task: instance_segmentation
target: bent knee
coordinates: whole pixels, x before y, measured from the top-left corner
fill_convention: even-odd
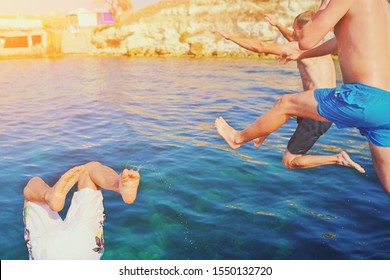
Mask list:
[[[36,177],[38,176],[31,178],[28,183],[32,183],[41,182],[44,180],[40,177]]]
[[[29,192],[28,185],[26,185],[23,190],[23,195],[26,200],[29,194]],[[31,180],[28,182],[31,182],[32,178]]]
[[[299,154],[293,154],[291,153],[287,150],[283,157],[282,162],[285,167],[286,168],[291,170],[300,169],[305,165],[305,161],[303,155]]]
[[[292,170],[297,169],[297,165],[295,164],[294,159],[289,159],[283,158],[282,161],[283,164],[286,169]]]
[[[31,187],[35,185],[39,185],[44,184],[44,182],[42,178],[38,177],[34,177],[30,179],[25,187],[24,186],[23,192],[24,198],[27,199],[30,195],[31,191]]]
[[[99,162],[97,161],[92,161],[90,162],[89,162],[84,165],[86,169],[90,169],[95,168],[103,165]]]
[[[43,179],[40,177],[34,177],[30,179],[27,184],[25,188],[26,188],[30,185],[34,185],[44,183]]]
[[[276,100],[273,107],[275,108],[273,109],[282,109],[284,110],[290,107],[292,103],[291,94],[286,94]]]

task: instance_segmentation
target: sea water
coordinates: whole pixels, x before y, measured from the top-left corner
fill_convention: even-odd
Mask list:
[[[326,166],[313,169],[293,171],[284,168],[281,162],[287,143],[296,127],[294,118],[271,136],[258,150],[250,143],[235,151],[230,150],[214,129],[214,119],[221,115],[237,128],[243,128],[271,107],[276,99],[285,94],[299,91],[302,85],[294,63],[283,65],[273,60],[242,59],[126,58],[67,57],[56,59],[20,59],[0,61],[0,202],[1,212],[0,259],[27,259],[28,255],[23,236],[23,188],[31,177],[40,176],[51,186],[70,167],[92,161],[98,161],[111,167],[119,173],[125,168],[139,169],[141,176],[138,198],[132,206],[124,204],[117,193],[103,191],[106,216],[105,227],[105,251],[103,259],[151,260],[197,259],[390,259],[390,198],[383,190],[374,172],[366,140],[354,129],[339,130],[333,126],[317,143],[308,154],[315,155],[330,155],[345,150],[366,169],[366,175],[342,166]],[[67,200],[65,209],[59,214],[65,217],[73,189]]]

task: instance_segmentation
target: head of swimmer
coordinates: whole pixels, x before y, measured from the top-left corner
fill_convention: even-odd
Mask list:
[[[296,38],[296,31],[300,31],[307,23],[309,23],[316,14],[317,13],[311,10],[308,10],[296,16],[294,20],[293,25],[294,32],[293,34],[294,40],[297,40],[299,38]]]

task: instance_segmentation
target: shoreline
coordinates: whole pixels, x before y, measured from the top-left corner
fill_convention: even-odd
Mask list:
[[[183,58],[200,59],[207,59],[211,58],[216,59],[250,59],[273,60],[278,60],[278,57],[275,55],[253,54],[242,54],[230,53],[213,55],[177,54],[145,55],[139,54],[131,55],[133,54],[110,53],[61,53],[59,54],[42,54],[20,55],[6,55],[0,56],[0,61],[9,60],[36,59],[60,59],[70,57],[83,57],[106,58],[116,58],[120,57],[125,58],[175,58],[179,59]],[[338,55],[332,55],[333,61],[338,61]]]

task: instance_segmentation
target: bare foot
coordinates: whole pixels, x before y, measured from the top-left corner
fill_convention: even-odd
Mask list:
[[[257,148],[259,148],[266,139],[268,137],[264,136],[263,137],[259,137],[253,140],[254,146]]]
[[[121,195],[125,203],[130,204],[131,204],[135,201],[139,184],[140,180],[140,175],[138,171],[125,169],[124,170],[120,176],[119,189]]]
[[[236,136],[238,132],[229,125],[222,117],[218,117],[215,121],[215,127],[218,133],[225,141],[229,146],[230,148],[234,150],[240,147],[241,147],[241,145],[236,143],[235,140],[235,136]]]
[[[84,166],[77,166],[72,168],[62,175],[55,185],[48,191],[45,197],[46,201],[48,202],[49,206],[52,210],[57,212],[62,210],[64,206],[66,196],[70,190],[78,180],[80,175],[84,170]]]
[[[365,173],[365,170],[360,165],[353,161],[345,151],[341,151],[339,155],[338,154],[339,164],[347,167],[354,168],[358,171],[362,173]]]

